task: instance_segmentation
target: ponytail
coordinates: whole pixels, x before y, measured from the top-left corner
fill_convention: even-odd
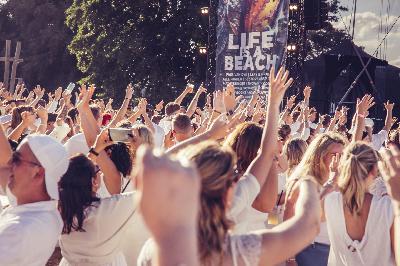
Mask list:
[[[362,209],[365,195],[367,189],[366,180],[373,169],[377,165],[378,159],[376,152],[368,144],[361,142],[356,142],[349,145],[345,151],[340,163],[340,175],[338,183],[340,191],[343,196],[344,205],[348,208],[353,215],[359,215]]]

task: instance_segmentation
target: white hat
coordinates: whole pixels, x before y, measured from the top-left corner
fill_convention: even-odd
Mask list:
[[[365,126],[367,127],[371,127],[371,129],[374,125],[374,121],[370,118],[365,118]]]
[[[68,154],[66,150],[62,144],[54,138],[46,135],[29,135],[23,139],[20,145],[27,143],[35,156],[38,160],[45,171],[45,181],[47,192],[51,198],[57,200],[59,199],[58,184],[61,176],[65,174],[68,168],[69,164],[69,159]]]

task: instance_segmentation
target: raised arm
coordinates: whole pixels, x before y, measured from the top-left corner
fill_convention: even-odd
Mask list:
[[[30,104],[31,107],[35,107],[39,101],[44,96],[45,90],[46,89],[40,89],[42,88],[38,85],[34,90],[34,92],[36,96],[34,100]]]
[[[384,104],[384,106],[386,110],[387,114],[386,113],[385,125],[383,129],[383,130],[387,130],[385,131],[389,132],[392,126],[393,112],[394,103],[391,104],[388,100],[387,103]]]
[[[282,262],[296,254],[312,242],[315,237],[318,234],[321,214],[321,208],[317,189],[317,185],[312,181],[309,180],[305,181],[300,181],[300,194],[296,206],[295,215],[288,220],[278,225],[271,230],[266,230],[261,233],[262,237],[262,248],[259,265],[275,265]]]
[[[268,213],[272,211],[275,206],[276,200],[276,196],[278,193],[278,179],[277,162],[274,162],[271,167],[269,172],[267,180],[261,188],[259,195],[258,195],[253,203],[252,207],[261,212],[263,212]]]
[[[191,118],[194,113],[195,113],[197,106],[199,97],[200,97],[202,93],[206,93],[207,91],[203,86],[203,84],[201,84],[195,95],[190,104],[186,113],[186,115],[187,115]]]
[[[28,112],[24,112],[21,114],[22,120],[22,122],[9,134],[8,138],[17,142],[26,129],[33,125],[35,121],[35,116],[32,114]]]
[[[382,161],[378,163],[379,168],[380,172],[384,178],[388,189],[388,192],[392,200],[394,215],[394,232],[392,242],[394,242],[394,251],[397,265],[400,265],[400,150],[394,145],[390,145],[390,151],[386,151],[382,154],[383,160],[388,166],[387,168]]]
[[[184,91],[182,92],[174,102],[180,105],[181,105],[183,100],[187,95],[188,94],[193,92],[193,85],[189,84],[188,84]]]
[[[0,167],[2,167],[6,166],[10,159],[12,155],[12,150],[4,131],[3,127],[0,124],[0,151],[1,149],[0,158]]]
[[[262,139],[259,152],[248,168],[246,172],[250,173],[256,177],[261,186],[263,185],[266,179],[277,149],[278,120],[279,118],[279,106],[283,98],[285,91],[289,88],[293,81],[293,79],[288,80],[289,72],[281,68],[275,78],[275,71],[273,67],[270,72],[269,83],[269,87],[267,113],[267,120],[263,130]]]
[[[116,127],[114,126],[124,118],[130,103],[133,93],[133,89],[132,84],[129,84],[126,90],[126,92],[124,100],[122,106],[121,106],[113,120],[110,123],[110,127]]]
[[[362,140],[362,136],[365,126],[365,120],[367,113],[368,109],[370,109],[375,103],[373,102],[374,98],[369,95],[365,95],[362,99],[362,100],[357,99],[356,114],[355,127],[354,132],[352,137],[352,141],[360,141]]]

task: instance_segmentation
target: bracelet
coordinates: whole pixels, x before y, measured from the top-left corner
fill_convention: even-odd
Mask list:
[[[216,112],[218,114],[222,114],[222,113],[216,110],[213,110],[213,112]]]
[[[234,113],[234,111],[230,110],[227,112],[227,115],[232,116]]]
[[[96,157],[99,156],[99,153],[95,151],[94,147],[91,147],[89,151],[89,153],[90,153],[96,156]]]
[[[365,118],[365,115],[359,114],[357,114],[358,117]]]

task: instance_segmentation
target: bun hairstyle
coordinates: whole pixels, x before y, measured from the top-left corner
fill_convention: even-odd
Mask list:
[[[363,205],[365,194],[368,190],[366,182],[367,179],[372,170],[376,167],[379,159],[375,150],[369,145],[363,142],[357,142],[355,143],[351,143],[345,150],[339,165],[340,175],[338,182],[339,189],[343,196],[343,200],[345,205],[353,215],[360,214]]]
[[[226,214],[227,206],[226,200],[228,191],[235,181],[234,178],[234,167],[236,163],[236,158],[234,153],[230,147],[226,146],[220,146],[217,142],[209,141],[195,145],[190,146],[178,153],[178,156],[187,158],[193,162],[196,166],[201,178],[201,208],[199,216],[198,228],[198,234],[199,252],[202,265],[210,265],[215,255],[219,254],[221,263],[224,254],[227,234],[232,225]]]

